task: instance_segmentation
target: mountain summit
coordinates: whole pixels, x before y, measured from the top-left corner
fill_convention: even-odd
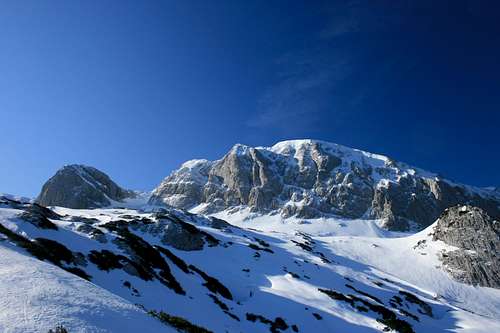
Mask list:
[[[233,211],[249,207],[253,212],[274,214],[278,213],[285,217],[312,218],[329,215],[351,218],[383,219],[386,228],[394,230],[422,229],[435,221],[446,208],[459,204],[469,204],[483,208],[492,216],[500,216],[500,196],[498,192],[454,183],[435,174],[393,160],[388,157],[318,140],[291,140],[278,143],[271,147],[253,147],[237,144],[221,159],[216,161],[198,160],[188,161],[161,182],[153,192],[150,204],[164,204],[185,209],[193,209],[205,213],[213,213],[229,209]]]
[[[74,164],[65,166],[56,172],[43,186],[41,192],[35,201],[45,206],[58,206],[72,208],[94,208],[108,206],[114,201],[121,201],[126,198],[135,196],[134,191],[125,190],[112,181],[109,176],[95,168],[88,166]]]

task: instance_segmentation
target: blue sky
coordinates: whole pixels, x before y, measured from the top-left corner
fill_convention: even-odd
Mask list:
[[[316,138],[383,154],[444,175],[454,180],[480,186],[500,186],[500,39],[499,6],[493,1],[341,1],[54,1],[2,1],[0,13],[0,117],[1,153],[0,192],[34,196],[49,177],[63,164],[80,163],[94,166],[108,173],[115,181],[128,188],[149,190],[185,160],[195,158],[219,159],[233,144],[270,145],[280,140],[296,138]]]

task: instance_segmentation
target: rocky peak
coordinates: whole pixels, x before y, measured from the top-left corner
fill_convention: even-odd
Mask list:
[[[71,208],[80,208],[80,209],[101,207],[110,205],[112,201],[121,201],[126,198],[135,196],[134,192],[123,189],[114,182],[104,173],[95,168],[88,166],[74,164],[65,166],[57,171],[55,175],[48,180],[43,186],[41,192],[35,201],[45,206],[59,206]]]
[[[498,255],[500,252],[500,222],[492,218],[483,210],[477,207],[466,205],[460,205],[445,210],[437,222],[433,232],[433,239],[442,241],[457,248],[456,250],[443,253],[440,258],[451,275],[460,281],[471,284],[496,288],[500,288],[500,259]]]
[[[183,166],[164,180],[153,192],[150,203],[157,204],[163,203],[180,208],[190,209],[196,206],[198,211],[209,213],[230,209],[250,208],[255,213],[278,213],[285,217],[293,216],[309,218],[331,215],[349,218],[366,218],[383,219],[387,228],[395,230],[406,230],[412,227],[423,228],[434,222],[445,208],[462,203],[471,203],[485,209],[493,216],[500,216],[500,196],[497,192],[478,189],[446,181],[435,174],[393,160],[385,156],[318,140],[291,140],[278,143],[271,147],[251,147],[239,144],[234,146],[222,159],[214,161],[187,162],[190,167]]]

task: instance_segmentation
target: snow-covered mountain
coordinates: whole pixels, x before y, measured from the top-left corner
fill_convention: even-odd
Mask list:
[[[92,167],[77,165],[64,166],[47,182],[36,200],[0,194],[0,331],[5,332],[207,332],[425,332],[500,332],[500,227],[499,218],[500,192],[494,188],[484,189],[453,183],[434,174],[379,155],[320,141],[294,140],[279,143],[269,148],[238,145],[218,161],[196,160],[187,162],[163,181],[150,195],[123,189],[102,172]]]
[[[200,160],[188,161],[161,182],[153,192],[150,204],[166,204],[171,206],[210,214],[226,210],[233,211],[249,208],[254,212],[266,214],[279,214],[285,217],[296,216],[302,218],[312,218],[331,215],[348,218],[382,219],[386,228],[393,230],[423,229],[435,221],[444,209],[459,204],[470,204],[485,209],[491,216],[500,217],[500,193],[491,189],[482,189],[454,183],[435,174],[393,160],[388,157],[321,141],[311,140],[292,140],[278,143],[271,147],[250,147],[237,144],[222,159],[214,161]]]
[[[283,224],[280,216],[260,216],[253,220],[237,219],[241,212],[229,215],[232,225],[218,218],[192,214],[181,210],[145,206],[141,209],[108,208],[92,209],[46,208],[37,204],[2,198],[0,202],[0,294],[0,326],[3,332],[44,332],[61,324],[69,332],[168,332],[176,329],[182,332],[406,332],[494,332],[500,330],[500,290],[469,285],[456,281],[443,265],[442,254],[458,249],[432,236],[436,224],[417,234],[396,233],[380,229],[374,221],[325,218],[311,220],[292,218]],[[448,224],[441,224],[448,227],[446,235],[454,235]]]

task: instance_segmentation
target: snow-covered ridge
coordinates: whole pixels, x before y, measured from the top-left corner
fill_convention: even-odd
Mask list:
[[[183,168],[190,169],[196,169],[201,167],[207,164],[209,161],[205,159],[194,159],[185,162],[181,165],[181,169],[185,169]]]
[[[500,192],[454,183],[435,174],[379,154],[375,154],[324,141],[307,139],[282,141],[270,147],[252,147],[241,144],[234,145],[225,156],[215,161],[195,160],[187,162],[163,180],[153,192],[150,204],[163,204],[210,214],[226,210],[231,211],[248,208],[261,214],[279,214],[285,217],[295,216],[306,218],[325,216],[384,219],[387,228],[403,230],[414,226],[420,230],[433,222],[445,208],[455,204],[470,203],[489,210],[491,216],[500,216]]]
[[[276,153],[282,154],[286,154],[291,150],[297,151],[306,145],[320,144],[324,148],[331,151],[341,152],[345,154],[354,155],[352,154],[358,153],[369,158],[376,160],[380,160],[383,164],[387,163],[390,159],[386,156],[383,155],[370,153],[365,151],[349,147],[334,143],[324,141],[320,140],[304,139],[299,139],[297,140],[288,140],[279,142],[274,145],[270,147],[257,147],[259,148],[272,151]]]
[[[0,191],[0,198],[6,198],[10,200],[13,200],[23,202],[31,202],[34,200],[32,199],[27,197],[14,195],[7,193],[1,193]]]

